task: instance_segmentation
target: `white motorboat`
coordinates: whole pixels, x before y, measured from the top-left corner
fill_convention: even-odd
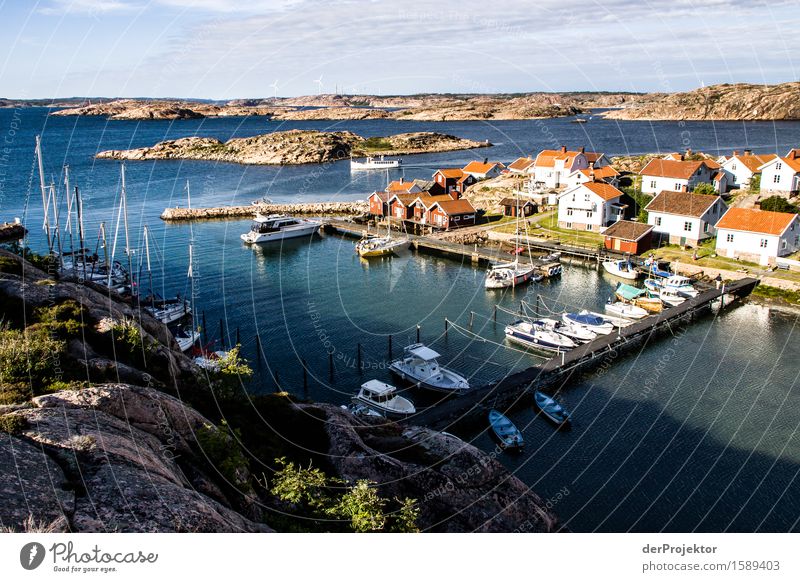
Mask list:
[[[179,347],[182,352],[186,352],[190,350],[200,338],[200,332],[187,327],[174,331],[173,336]]]
[[[614,328],[613,323],[607,318],[590,312],[585,309],[577,313],[562,313],[562,320],[566,323],[570,323],[575,324],[590,330],[600,335],[608,334],[612,332]]]
[[[170,300],[144,300],[143,308],[153,317],[165,324],[173,323],[192,313],[191,308],[187,300],[178,297]]]
[[[205,352],[203,355],[195,357],[193,361],[200,367],[208,371],[215,372],[219,371],[221,366],[220,361],[228,356],[228,351],[221,351],[209,352]]]
[[[610,314],[628,319],[640,319],[645,317],[649,314],[648,311],[638,306],[620,301],[613,302],[610,302],[605,305],[605,310]]]
[[[416,409],[411,401],[396,394],[396,387],[374,379],[362,384],[358,394],[353,399],[353,403],[357,405],[362,405],[383,414],[390,416],[407,416],[415,413]]]
[[[662,288],[674,290],[679,295],[686,297],[696,297],[699,293],[694,287],[691,281],[688,277],[677,275],[672,275],[662,282]]]
[[[321,227],[318,222],[302,218],[276,214],[267,216],[257,214],[251,225],[250,231],[241,235],[241,239],[247,244],[263,243],[286,239],[313,235]]]
[[[418,387],[440,392],[461,394],[470,388],[467,379],[455,372],[439,365],[438,360],[440,354],[421,343],[416,343],[405,347],[403,358],[393,361],[389,367],[391,371],[404,380],[412,383]]]
[[[585,343],[596,339],[597,333],[583,326],[570,322],[560,321],[556,319],[543,318],[540,321],[548,328],[579,343]]]
[[[383,155],[382,155],[377,158],[369,156],[363,161],[350,160],[350,165],[351,171],[356,170],[383,170],[395,168],[399,168],[402,164],[402,160],[398,159],[385,159]]]
[[[527,265],[521,264],[516,260],[512,262],[495,265],[488,270],[485,281],[485,288],[490,289],[495,289],[511,287],[515,287],[531,281],[537,282],[542,280],[542,276],[536,272],[536,267],[532,264]]]
[[[554,331],[540,321],[529,321],[519,320],[505,327],[505,332],[506,338],[510,341],[523,345],[527,347],[559,352],[570,350],[578,345],[573,340],[561,334]]]
[[[629,260],[623,259],[621,260],[605,261],[601,264],[607,272],[612,275],[630,280],[635,280],[641,275],[636,269],[634,264]]]

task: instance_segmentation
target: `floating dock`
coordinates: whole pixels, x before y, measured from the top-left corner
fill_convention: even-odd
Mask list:
[[[442,430],[455,424],[470,425],[484,423],[488,409],[496,407],[502,410],[531,404],[534,391],[544,388],[561,388],[577,375],[606,362],[610,365],[619,357],[635,347],[644,345],[665,333],[674,332],[698,316],[710,310],[713,302],[723,302],[729,297],[740,298],[750,294],[759,282],[755,278],[744,278],[719,287],[707,290],[679,305],[647,317],[564,353],[556,355],[542,365],[534,366],[505,377],[498,382],[476,388],[461,396],[450,399],[415,415],[409,422]]]

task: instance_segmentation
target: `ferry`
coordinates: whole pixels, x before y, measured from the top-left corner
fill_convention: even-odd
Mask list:
[[[313,235],[320,227],[319,223],[311,220],[276,214],[267,216],[257,214],[251,225],[250,231],[241,235],[241,239],[246,243],[250,244],[270,242],[280,240]]]
[[[350,160],[350,167],[351,171],[368,170],[381,170],[398,168],[402,165],[402,161],[399,159],[384,159],[383,154],[378,158],[368,157],[363,161]]]

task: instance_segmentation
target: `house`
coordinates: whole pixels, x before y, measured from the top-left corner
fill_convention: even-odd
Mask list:
[[[452,200],[452,197],[448,194],[431,195],[423,193],[419,195],[408,205],[409,209],[409,220],[422,224],[427,224],[429,208],[436,202],[448,200]]]
[[[654,234],[662,241],[674,244],[697,246],[701,240],[714,236],[715,232],[715,226],[721,217],[727,210],[727,205],[719,196],[711,195],[702,195],[689,192],[665,190],[659,193],[645,208],[648,213],[648,224],[653,226]]]
[[[504,216],[517,217],[517,209],[519,208],[520,216],[529,216],[538,212],[538,204],[532,200],[527,199],[503,198],[499,205],[503,207],[503,212]]]
[[[731,156],[726,159],[721,165],[722,169],[728,177],[728,185],[732,188],[741,189],[748,188],[752,177],[761,173],[759,168],[768,162],[773,156],[752,154],[752,150],[744,150],[743,154],[734,150]]]
[[[396,220],[406,220],[413,219],[413,212],[412,205],[418,196],[418,194],[412,193],[398,193],[390,196],[388,203],[390,210],[390,216]]]
[[[731,258],[749,260],[763,265],[774,264],[778,257],[786,256],[800,250],[800,219],[797,214],[785,213],[739,208],[730,208],[717,224],[717,236],[716,253]]]
[[[625,194],[613,186],[604,182],[587,182],[566,190],[558,196],[558,225],[562,228],[600,232],[606,226],[624,218],[629,205]]]
[[[800,191],[800,150],[794,149],[789,151],[786,157],[782,158],[775,156],[758,168],[761,172],[761,178],[760,191],[762,195],[792,195]]]
[[[645,193],[651,193],[655,194],[665,190],[678,191],[692,190],[700,183],[713,184],[713,178],[720,166],[711,160],[688,161],[665,159],[652,159],[641,171],[641,191]]]
[[[652,249],[652,236],[653,226],[651,225],[625,220],[620,220],[604,230],[604,247],[610,250],[638,255]]]
[[[535,161],[533,158],[527,157],[520,157],[509,165],[507,168],[510,173],[517,174],[527,174],[532,173]]]
[[[459,198],[469,186],[477,182],[477,178],[470,174],[465,173],[461,168],[446,168],[439,170],[433,174],[433,185],[429,190],[432,195],[443,194],[449,194],[455,199]]]
[[[476,220],[476,210],[468,199],[449,199],[437,201],[428,209],[427,223],[437,228],[446,230],[456,228],[474,225]]]
[[[587,152],[582,149],[581,150],[586,158],[588,164],[597,168],[603,168],[611,165],[611,161],[604,153],[598,152]]]
[[[479,180],[484,179],[498,177],[505,168],[503,164],[499,162],[490,162],[485,158],[483,162],[473,161],[466,165],[462,170],[466,174],[468,174]]]
[[[562,146],[560,150],[543,150],[537,156],[534,165],[534,181],[542,183],[546,188],[558,188],[564,185],[567,177],[577,170],[590,167],[583,147],[578,151],[567,151],[566,146]]]
[[[724,171],[720,169],[714,176],[713,181],[714,189],[720,196],[728,191],[730,183],[728,178],[728,174]]]
[[[386,216],[388,205],[391,194],[384,191],[375,191],[368,197],[369,207],[369,214],[373,216]]]
[[[418,193],[422,191],[422,188],[414,181],[405,181],[403,177],[401,179],[390,182],[387,188],[387,192],[391,194],[400,193]]]
[[[585,182],[596,181],[603,181],[611,184],[617,187],[620,174],[614,168],[609,165],[600,167],[594,167],[590,165],[590,167],[577,170],[568,176],[565,182],[568,188],[576,186]]]

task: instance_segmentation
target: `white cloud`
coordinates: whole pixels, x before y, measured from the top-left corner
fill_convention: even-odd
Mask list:
[[[75,14],[96,15],[132,11],[142,8],[139,3],[126,0],[50,0],[49,4],[42,7],[37,10],[42,14],[48,15],[61,14]]]

